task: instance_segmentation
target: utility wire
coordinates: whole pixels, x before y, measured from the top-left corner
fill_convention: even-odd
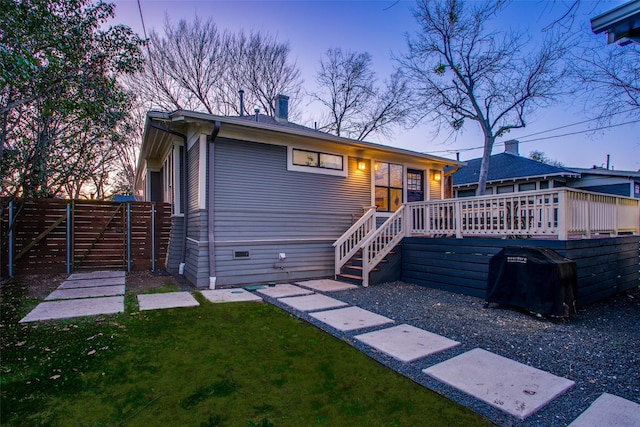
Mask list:
[[[557,135],[548,136],[539,138],[531,139],[519,140],[520,143],[524,143],[552,139],[567,136],[585,133],[622,126],[640,122],[640,120],[631,121],[604,126],[600,126],[592,129],[586,129],[578,131]],[[620,114],[635,110],[631,109],[623,112],[613,113],[609,115],[604,115],[594,119],[590,119],[583,121],[535,133],[520,137],[521,138],[527,138],[538,135],[574,126],[618,114]],[[454,153],[471,151],[485,148],[483,146],[478,146],[469,148],[450,150],[429,151],[430,154],[441,153]],[[501,141],[495,144],[499,146],[505,143]]]

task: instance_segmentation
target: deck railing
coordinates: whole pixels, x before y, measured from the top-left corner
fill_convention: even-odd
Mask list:
[[[347,262],[361,249],[362,243],[376,228],[376,217],[375,219],[376,208],[372,207],[367,210],[364,215],[345,232],[333,245],[335,249],[335,275],[340,274],[341,267]]]
[[[390,253],[406,234],[406,230],[405,205],[403,205],[363,242],[361,246],[362,250],[362,274],[363,286],[368,286],[369,282],[369,274],[386,255]]]
[[[433,201],[405,203],[376,230],[375,208],[370,208],[335,244],[335,275],[340,274],[341,267],[361,249],[363,260],[363,286],[368,285],[370,271],[406,236],[430,236],[449,235],[461,238],[467,236],[488,236],[499,237],[518,236],[532,238],[567,240],[571,238],[593,238],[597,235],[640,234],[640,200],[636,199],[564,188],[556,189]]]
[[[572,237],[590,238],[596,234],[617,235],[621,233],[638,234],[640,210],[638,199],[589,192],[565,188],[465,198],[425,202],[407,203],[408,235],[453,235],[459,238],[466,236],[517,236],[565,239]]]

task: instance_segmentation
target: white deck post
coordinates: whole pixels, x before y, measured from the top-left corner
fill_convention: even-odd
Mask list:
[[[558,240],[568,240],[569,213],[568,198],[565,189],[558,189]]]
[[[462,201],[457,201],[455,202],[454,207],[455,211],[454,214],[455,222],[456,238],[462,238]]]

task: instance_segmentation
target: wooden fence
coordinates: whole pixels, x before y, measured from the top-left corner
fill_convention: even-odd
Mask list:
[[[150,202],[113,202],[78,200],[40,199],[26,199],[9,202],[1,200],[0,249],[1,273],[3,277],[22,274],[59,273],[70,273],[76,271],[115,269],[128,271],[160,269],[164,267],[169,238],[171,222],[170,216],[171,212],[170,204]]]

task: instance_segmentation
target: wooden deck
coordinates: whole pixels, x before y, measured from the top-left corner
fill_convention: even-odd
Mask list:
[[[379,227],[375,228],[375,210],[371,209],[334,243],[335,251],[335,272],[336,276],[355,253],[362,253],[362,284],[366,287],[369,283],[369,275],[383,258],[400,242],[409,237],[454,237],[460,239],[471,237],[561,241],[598,239],[640,234],[640,200],[636,199],[564,188],[546,190],[433,201],[408,203],[404,204]]]

